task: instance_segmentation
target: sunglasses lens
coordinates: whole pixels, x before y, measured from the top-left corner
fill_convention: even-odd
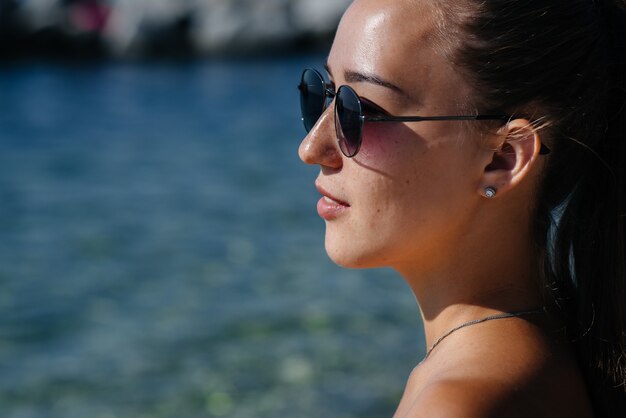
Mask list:
[[[348,157],[353,157],[360,150],[362,131],[361,104],[357,95],[350,87],[342,86],[337,93],[335,101],[335,122],[336,132],[342,152]]]
[[[311,130],[323,112],[324,111],[326,98],[325,91],[325,84],[320,74],[313,70],[308,69],[303,72],[299,87],[300,93],[300,102],[302,119],[307,133]]]

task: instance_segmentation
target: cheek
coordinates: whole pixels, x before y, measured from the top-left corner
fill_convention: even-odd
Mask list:
[[[415,133],[402,124],[390,123],[370,123],[365,125],[363,135],[361,147],[357,156],[355,157],[359,163],[375,170],[389,174],[393,171],[398,168],[398,162],[412,160],[411,156],[417,157],[420,152],[420,145],[424,141]]]

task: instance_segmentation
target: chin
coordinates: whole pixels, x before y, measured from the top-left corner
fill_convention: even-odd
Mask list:
[[[385,267],[376,256],[380,252],[363,249],[356,246],[350,246],[348,242],[341,246],[335,245],[327,240],[325,244],[326,251],[330,259],[336,264],[344,268],[361,269],[370,268]]]

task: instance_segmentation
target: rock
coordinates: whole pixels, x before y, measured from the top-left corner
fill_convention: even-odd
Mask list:
[[[313,43],[327,39],[333,34],[341,15],[352,0],[26,0],[0,0],[10,2],[12,15],[3,17],[7,29],[11,18],[19,22],[26,32],[19,35],[27,49],[31,34],[45,34],[52,30],[69,41],[68,48],[72,49],[71,40],[81,40],[86,36],[101,44],[114,55],[119,56],[214,54],[236,54],[270,52]],[[17,35],[0,30],[0,45],[9,43]]]
[[[301,31],[322,35],[334,32],[341,16],[351,2],[351,0],[295,0],[292,5],[292,19],[294,27]]]
[[[341,15],[351,0],[152,0],[117,0],[109,27],[106,32],[106,37],[116,53],[123,55],[142,51],[150,41],[148,28],[170,27],[186,17],[192,19],[187,35],[195,50],[201,54],[233,54],[288,45],[299,39],[310,38],[324,38],[333,33]]]

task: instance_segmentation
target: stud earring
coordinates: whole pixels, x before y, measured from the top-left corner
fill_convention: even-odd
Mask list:
[[[484,189],[485,197],[492,199],[491,198],[495,197],[497,191],[496,190],[494,187],[489,186]]]

